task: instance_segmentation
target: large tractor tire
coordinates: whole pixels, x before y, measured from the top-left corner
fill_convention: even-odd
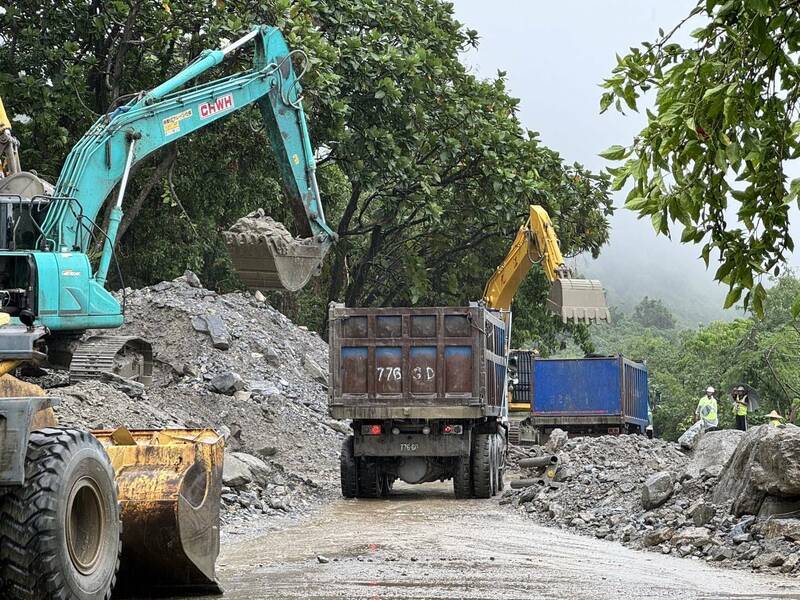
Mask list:
[[[496,444],[494,443],[492,434],[481,433],[475,435],[473,445],[472,469],[473,489],[475,497],[480,498],[491,498],[497,493],[497,459]]]
[[[467,499],[473,496],[472,466],[469,456],[463,456],[456,459],[456,463],[455,470],[453,474],[453,485],[455,497],[461,499]]]
[[[343,443],[340,458],[340,468],[341,490],[344,498],[356,498],[358,495],[358,475],[357,462],[354,455],[354,437],[348,436]]]
[[[0,595],[5,600],[109,600],[116,580],[121,552],[121,523],[116,484],[110,462],[101,444],[87,431],[53,428],[34,431],[30,437],[26,458],[26,481],[24,485],[10,490],[0,503],[0,579],[4,583]]]

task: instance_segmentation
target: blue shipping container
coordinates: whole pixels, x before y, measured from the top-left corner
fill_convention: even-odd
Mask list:
[[[645,365],[631,361],[620,355],[615,357],[582,358],[576,359],[534,359],[532,378],[532,422],[541,425],[576,422],[588,425],[594,422],[605,425],[635,426],[643,431],[648,423],[648,373]]]

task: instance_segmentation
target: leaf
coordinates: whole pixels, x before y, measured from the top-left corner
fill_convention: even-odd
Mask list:
[[[796,320],[800,318],[800,296],[798,296],[794,301],[792,305],[791,310],[792,317]]]
[[[378,100],[382,99],[386,96],[386,92],[383,90],[378,90],[374,95],[375,99],[379,99]]]
[[[731,288],[725,299],[724,308],[727,309],[731,307],[740,299],[743,289],[741,286],[737,286],[732,288]]]
[[[612,145],[612,146],[603,151],[599,153],[599,156],[608,160],[622,160],[627,156],[627,152],[626,148],[620,145]]]

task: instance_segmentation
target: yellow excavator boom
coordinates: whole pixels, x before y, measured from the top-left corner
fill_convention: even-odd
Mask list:
[[[540,263],[551,286],[550,294],[547,305],[549,310],[561,316],[563,321],[585,322],[608,321],[610,317],[602,287],[599,281],[570,278],[551,219],[543,207],[531,204],[528,218],[518,231],[511,248],[486,285],[483,300],[490,309],[509,310],[515,295],[527,274],[534,263]]]
[[[0,99],[0,133],[6,130],[11,129],[11,124],[4,107],[3,102],[1,97]]]

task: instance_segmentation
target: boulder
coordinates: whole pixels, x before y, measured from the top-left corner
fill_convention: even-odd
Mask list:
[[[303,360],[303,364],[309,374],[314,381],[326,386],[328,385],[328,378],[327,373],[320,366],[310,355],[306,355]]]
[[[670,498],[673,492],[673,481],[671,473],[663,471],[650,476],[644,483],[642,489],[642,504],[646,511],[659,507]]]
[[[671,542],[676,546],[680,546],[689,545],[697,547],[701,547],[711,542],[712,538],[711,533],[705,527],[690,527],[680,531],[673,536]]]
[[[765,519],[774,516],[779,516],[790,514],[796,514],[800,515],[800,497],[796,498],[781,498],[767,495],[763,501],[759,510],[758,517]]]
[[[257,484],[262,487],[269,483],[271,472],[270,468],[264,461],[257,457],[243,452],[235,452],[230,454],[234,459],[246,465],[249,471],[252,482]]]
[[[184,273],[183,278],[190,287],[197,288],[203,288],[202,284],[197,274],[190,270],[186,270]]]
[[[221,394],[232,396],[238,391],[243,390],[245,386],[245,384],[241,377],[235,372],[229,371],[213,378],[210,382],[210,388],[214,391]]]
[[[767,567],[778,567],[784,564],[785,558],[783,555],[777,552],[764,552],[760,554],[752,561],[751,566],[756,569]]]
[[[689,512],[695,526],[700,527],[705,525],[711,522],[716,514],[716,510],[714,506],[700,500],[690,507]]]
[[[674,534],[674,529],[667,527],[657,529],[648,531],[642,538],[642,542],[645,547],[650,547],[659,545],[671,539]]]
[[[212,341],[212,344],[215,349],[226,350],[230,349],[231,338],[227,327],[222,319],[217,315],[208,315],[206,316],[196,316],[191,319],[191,323],[195,331],[209,335]]]
[[[248,464],[239,458],[239,453],[232,453],[226,452],[224,457],[223,470],[223,485],[230,487],[240,487],[252,482],[252,475]]]
[[[737,515],[750,514],[758,514],[766,496],[774,496],[780,498],[800,498],[800,428],[793,426],[779,428],[762,425],[753,428],[745,434],[735,451],[723,470],[713,493],[712,501],[718,505],[732,500],[732,512]]]
[[[733,454],[745,433],[738,430],[720,430],[707,432],[700,436],[694,448],[691,461],[687,467],[687,472],[694,477],[703,476],[717,476]]]
[[[760,528],[765,538],[770,539],[781,539],[800,543],[800,519],[788,518],[782,518],[780,519],[769,519]]]
[[[679,437],[678,442],[682,447],[688,450],[694,449],[703,434],[703,428],[702,421],[697,421]]]
[[[544,446],[545,450],[548,452],[554,453],[560,450],[568,440],[568,436],[567,432],[559,428],[551,430],[547,441]]]

